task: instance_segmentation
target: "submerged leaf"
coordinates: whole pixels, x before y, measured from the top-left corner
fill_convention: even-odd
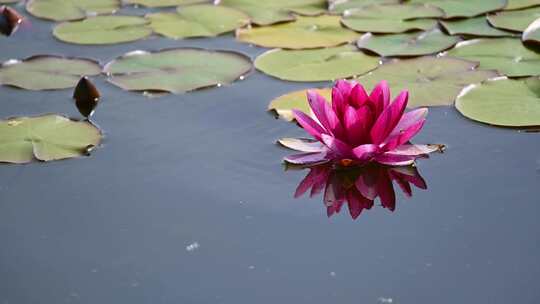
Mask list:
[[[429,4],[441,8],[445,13],[445,18],[468,17],[473,17],[478,16],[485,13],[494,11],[502,9],[506,6],[508,0],[411,0],[410,3],[420,3]]]
[[[20,164],[30,162],[35,159],[42,161],[50,161],[83,156],[88,154],[89,151],[100,144],[102,136],[100,130],[88,122],[80,122],[71,120],[63,116],[50,114],[36,117],[18,117],[0,121],[0,162],[16,163]]]
[[[175,39],[194,37],[210,37],[232,31],[237,28],[245,25],[249,23],[249,17],[240,11],[228,7],[209,5],[195,5],[191,6],[183,7],[178,8],[178,13],[161,13],[151,14],[146,17],[151,21],[150,26],[155,32],[167,37]]]
[[[250,43],[264,47],[276,48],[299,49],[305,49],[338,46],[355,40],[361,35],[353,31],[342,27],[340,23],[340,17],[336,16],[325,16],[307,17],[298,16],[296,21],[263,27],[256,27],[237,30],[237,39],[243,42]]]
[[[514,33],[498,29],[491,26],[488,22],[485,16],[480,16],[474,18],[442,21],[440,22],[443,27],[452,35],[463,35],[485,37],[509,37],[517,35]]]
[[[53,33],[56,38],[65,42],[77,44],[88,44],[93,45],[121,43],[135,41],[152,35],[152,30],[148,25],[148,21],[141,17],[129,16],[99,16],[86,19],[82,21],[67,22],[57,25],[54,29]]]
[[[4,34],[5,36],[9,36],[13,34],[17,30],[18,26],[22,23],[23,19],[22,15],[21,15],[14,9],[10,7],[6,6],[0,6],[0,33]]]
[[[79,58],[62,57],[50,55],[40,55],[27,58],[22,61],[12,60],[3,63],[0,67],[0,84],[13,86],[30,90],[43,90],[62,89],[74,87],[82,76],[86,75],[91,76],[101,74],[101,68],[98,63],[89,59]]]
[[[177,48],[153,52],[137,51],[126,54],[105,65],[104,72],[110,75],[108,81],[126,90],[139,91],[159,91],[175,93],[181,93],[207,87],[218,86],[231,83],[238,79],[241,79],[252,70],[251,60],[243,54],[231,51],[217,51],[193,48]]]
[[[526,9],[513,11],[504,11],[496,13],[492,15],[488,15],[487,19],[491,25],[497,28],[513,31],[519,32],[523,32],[527,27],[531,23],[540,17],[540,7],[535,7]]]
[[[295,81],[319,81],[332,80],[354,76],[363,74],[377,67],[379,62],[379,57],[370,56],[358,51],[357,47],[350,45],[332,48],[309,50],[285,50],[277,49],[271,50],[263,54],[256,59],[255,64],[256,68],[265,73],[281,79]]]
[[[300,90],[298,91],[292,92],[281,96],[271,101],[268,107],[268,111],[275,111],[279,117],[288,121],[293,121],[294,117],[292,111],[294,109],[299,110],[305,113],[310,113],[310,110],[307,99],[307,90]],[[332,100],[331,99],[331,88],[325,89],[312,89],[322,96],[328,101]]]
[[[79,111],[84,117],[89,118],[93,113],[98,104],[100,97],[100,93],[91,81],[86,77],[82,77],[76,87],[74,91],[73,98],[75,99],[76,105]]]
[[[91,16],[106,14],[111,14],[120,8],[121,0],[29,0],[26,5],[26,8],[29,13],[36,17],[57,21],[62,21],[79,20]]]
[[[473,120],[493,125],[509,127],[529,127],[540,126],[540,78],[534,77],[516,80],[503,78],[489,81],[478,85],[472,85],[464,90],[460,95],[456,101],[456,108],[465,116]]]

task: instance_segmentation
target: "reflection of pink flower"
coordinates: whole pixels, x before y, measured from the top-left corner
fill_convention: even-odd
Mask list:
[[[427,189],[426,183],[414,166],[389,167],[373,164],[361,167],[338,167],[337,169],[330,165],[325,164],[310,167],[310,171],[298,186],[295,193],[295,197],[299,197],[310,190],[310,196],[318,195],[324,188],[324,202],[327,208],[327,212],[328,216],[339,213],[344,203],[347,202],[350,215],[354,220],[358,217],[364,209],[371,209],[374,204],[374,200],[379,197],[382,206],[392,211],[395,211],[396,200],[393,185],[394,180],[408,197],[412,196],[411,184],[421,189]]]
[[[319,142],[306,142],[297,144],[294,149],[305,153],[288,156],[284,159],[288,162],[295,164],[311,164],[332,161],[345,165],[373,162],[388,165],[410,165],[417,158],[438,150],[440,146],[430,145],[415,145],[408,143],[423,127],[428,110],[423,108],[404,113],[408,100],[408,91],[403,91],[390,104],[390,92],[386,81],[381,81],[368,96],[361,84],[340,80],[335,85],[332,91],[332,101],[331,105],[321,96],[314,91],[307,91],[308,99],[314,118],[298,110],[293,110],[296,121],[311,135]]]

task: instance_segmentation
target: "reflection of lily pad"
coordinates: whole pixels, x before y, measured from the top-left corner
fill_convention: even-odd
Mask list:
[[[109,81],[125,90],[140,91],[160,91],[176,93],[180,93],[202,88],[220,85],[229,84],[249,73],[252,68],[251,60],[242,54],[230,51],[214,51],[192,48],[179,48],[159,51],[151,53],[142,51],[136,51],[120,57],[106,65],[103,71],[110,75]]]
[[[319,81],[332,80],[340,78],[346,78],[357,75],[363,74],[377,67],[379,61],[378,57],[369,56],[357,50],[352,44],[340,47],[311,50],[271,50],[258,57],[254,64],[257,68],[265,73],[284,80],[301,81]]]
[[[401,0],[328,0],[328,8],[331,13],[337,14],[341,14],[345,11],[351,9],[356,9],[366,5],[377,4],[399,4]]]
[[[540,78],[530,78],[517,80],[507,79],[498,79],[490,81],[477,85],[473,85],[465,89],[456,101],[456,108],[465,116],[471,119],[485,123],[499,126],[516,127],[523,127],[540,126]]]
[[[53,33],[56,38],[65,42],[79,44],[110,44],[134,41],[144,38],[152,34],[152,30],[147,26],[149,22],[143,18],[134,16],[98,16],[79,21],[62,23],[55,27]]]
[[[95,147],[99,145],[102,137],[101,132],[95,126],[88,122],[82,122],[74,121],[62,116],[49,114],[49,115],[34,117],[18,117],[0,121],[0,162],[19,163],[28,163],[35,159],[42,161],[48,161],[79,157],[87,154]]]
[[[515,36],[515,33],[510,32],[498,29],[490,26],[485,16],[480,16],[474,18],[455,20],[451,20],[441,21],[442,26],[452,35],[464,35],[484,37],[502,37]]]
[[[480,62],[480,68],[485,69],[495,69],[505,75],[513,77],[540,75],[540,54],[526,48],[519,39],[505,38],[496,38],[494,39],[478,39],[466,41],[459,44],[453,49],[448,51],[447,55],[470,60]]]
[[[57,21],[64,21],[84,19],[85,17],[106,14],[111,14],[120,8],[120,0],[29,0],[26,5],[27,11],[34,16],[41,18]]]
[[[0,69],[0,84],[13,86],[31,90],[42,90],[61,89],[73,87],[77,84],[81,76],[85,75],[89,76],[101,74],[101,69],[98,63],[88,59],[60,57],[56,56],[41,55],[28,58],[22,61],[11,60],[3,63]]]
[[[276,24],[271,26],[240,29],[237,32],[237,39],[243,42],[250,43],[264,47],[298,49],[304,49],[336,46],[350,42],[357,39],[360,35],[353,31],[342,27],[340,23],[340,17],[336,16],[328,16],[306,17],[298,16],[296,21],[292,22]]]
[[[293,13],[310,16],[322,14],[326,11],[327,5],[327,0],[261,0],[220,0],[216,3],[243,11],[251,17],[253,23],[260,25],[267,25],[287,21],[291,21],[296,19]]]
[[[438,7],[442,9],[445,13],[445,18],[466,17],[472,17],[480,15],[485,13],[502,9],[506,6],[508,0],[411,0],[410,3],[421,3],[433,5]]]
[[[512,11],[504,11],[496,13],[492,15],[488,15],[487,19],[492,26],[502,29],[520,32],[524,31],[527,27],[527,26],[538,18],[540,18],[540,7],[535,7],[527,9]]]
[[[349,28],[361,32],[386,33],[399,33],[415,29],[420,30],[427,30],[437,26],[437,21],[433,19],[417,19],[420,18],[433,18],[445,15],[439,8],[420,4],[414,5],[386,4],[374,4],[372,5],[364,6],[359,9],[350,10],[345,13],[342,19],[342,23]]]
[[[489,71],[475,70],[478,64],[473,62],[452,58],[421,57],[416,59],[398,60],[384,64],[372,72],[356,80],[370,89],[382,80],[386,80],[394,93],[404,90],[409,90],[410,97],[408,106],[412,108],[422,106],[436,106],[451,105],[462,88],[470,84],[480,82],[498,75],[495,71]]]
[[[311,113],[311,110],[308,104],[307,97],[307,90],[301,90],[293,92],[281,96],[271,101],[268,107],[268,111],[274,111],[282,118],[288,121],[293,121],[294,117],[292,112],[293,108],[299,110],[305,113]],[[332,101],[331,100],[331,89],[330,88],[326,89],[315,89],[319,94],[325,97],[328,102]]]
[[[359,48],[372,51],[383,56],[418,56],[436,53],[447,49],[455,45],[460,40],[458,37],[445,35],[438,28],[425,32],[418,32],[390,35],[373,35],[370,33],[364,35],[359,39],[357,44]]]
[[[211,2],[208,0],[124,0],[124,3],[129,4],[141,5],[147,7],[164,7],[177,6],[189,5],[207,3]]]
[[[237,28],[249,23],[249,17],[240,11],[228,7],[209,5],[192,5],[194,6],[180,7],[177,13],[161,13],[151,14],[146,17],[151,21],[150,26],[155,32],[170,38],[175,39],[193,37],[210,37],[232,31]]]
[[[540,18],[539,18],[529,25],[523,33],[522,38],[523,41],[528,42],[533,42],[540,43]]]
[[[507,0],[508,2],[507,7],[506,5],[505,10],[512,10],[526,8],[536,6],[540,6],[540,0]]]

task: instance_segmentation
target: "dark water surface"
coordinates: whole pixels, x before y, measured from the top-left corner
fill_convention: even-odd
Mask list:
[[[306,171],[284,172],[280,159],[289,152],[273,144],[278,137],[303,135],[303,131],[289,123],[274,119],[264,111],[273,97],[314,84],[281,82],[256,72],[231,86],[153,99],[120,90],[99,78],[94,80],[105,97],[94,118],[107,135],[103,146],[89,158],[16,166],[0,166],[0,304],[67,303],[311,303],[491,303],[540,303],[540,188],[540,135],[490,127],[464,119],[452,108],[434,108],[422,133],[414,139],[418,143],[445,143],[448,152],[419,162],[419,169],[428,184],[428,191],[416,191],[410,200],[399,194],[395,213],[377,206],[352,221],[346,210],[328,219],[321,197],[292,199],[293,192]],[[84,47],[64,44],[51,39],[51,23],[33,20],[33,27],[8,39],[0,38],[0,61],[42,53],[63,54],[95,58],[104,63],[125,52],[138,49],[153,50],[177,46],[197,46],[241,51],[254,58],[264,50],[235,42],[231,37],[177,41],[154,39],[116,46]],[[0,117],[58,112],[77,117],[70,90],[37,93],[0,86]]]

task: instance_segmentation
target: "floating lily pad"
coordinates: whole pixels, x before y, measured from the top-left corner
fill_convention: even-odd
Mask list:
[[[293,121],[294,117],[292,112],[293,108],[299,110],[305,113],[311,113],[310,107],[309,107],[307,99],[307,90],[301,90],[293,92],[281,96],[271,101],[268,107],[268,111],[274,111],[283,119],[289,121]],[[312,89],[321,95],[329,102],[331,101],[331,88],[325,89]]]
[[[0,0],[0,4],[3,4],[16,3],[22,0]]]
[[[327,0],[273,0],[269,1],[265,0],[218,0],[216,3],[243,11],[251,17],[253,23],[260,25],[267,25],[287,21],[291,21],[296,19],[294,13],[311,16],[318,15],[326,12],[327,6]]]
[[[494,11],[502,9],[506,6],[508,0],[411,0],[410,3],[421,3],[433,5],[438,7],[442,9],[445,13],[445,18],[466,17],[473,17],[481,15],[485,13]]]
[[[513,11],[504,11],[500,12],[490,15],[488,15],[487,19],[492,26],[502,29],[520,32],[523,32],[527,27],[530,24],[538,18],[540,18],[540,7],[535,7],[526,9]]]
[[[379,57],[370,56],[358,51],[357,47],[350,45],[340,47],[311,50],[283,50],[277,49],[268,51],[257,58],[255,62],[255,67],[265,73],[281,79],[295,81],[321,81],[338,79],[363,74],[377,67],[379,62]]]
[[[540,6],[540,0],[507,0],[508,3],[504,10],[512,10],[526,8],[536,6]]]
[[[176,93],[180,93],[208,87],[230,84],[236,80],[242,78],[252,70],[251,60],[246,55],[230,51],[215,51],[192,48],[177,48],[153,52],[135,51],[122,56],[107,64],[103,71],[110,75],[109,81],[123,89],[134,91],[158,91]]]
[[[163,7],[180,6],[198,4],[208,3],[212,1],[209,0],[124,0],[124,3],[129,4],[141,5],[147,7]]]
[[[466,41],[459,44],[453,49],[448,51],[447,55],[474,61],[480,62],[480,68],[485,69],[494,69],[507,76],[513,77],[534,76],[540,74],[540,53],[537,53],[523,46],[522,42],[518,39],[508,38],[496,38],[492,39],[478,39]]]
[[[256,27],[237,30],[237,39],[243,42],[250,43],[264,47],[276,48],[303,49],[338,46],[355,40],[361,35],[353,31],[342,27],[340,23],[340,17],[323,15],[315,17],[306,17],[298,16],[296,21],[263,27]]]
[[[516,80],[503,78],[489,81],[477,85],[473,85],[465,89],[460,95],[456,101],[456,108],[465,116],[473,120],[493,125],[511,127],[527,127],[540,126],[540,78],[533,78]]]
[[[360,8],[360,7],[373,4],[399,4],[401,0],[328,0],[328,9],[331,13],[338,14],[342,14],[347,10]]]
[[[71,120],[63,116],[50,114],[36,117],[18,117],[0,121],[0,162],[4,162],[21,164],[30,162],[34,160],[50,161],[78,157],[86,155],[94,148],[100,144],[102,136],[100,130],[90,123]]]
[[[40,55],[27,58],[22,61],[12,60],[3,63],[0,67],[0,84],[13,86],[30,90],[42,90],[63,89],[73,87],[77,84],[81,76],[91,76],[101,74],[101,68],[97,62],[88,59],[78,58],[73,58],[45,55]]]
[[[517,35],[514,33],[498,29],[491,26],[488,22],[485,16],[480,16],[475,18],[452,20],[440,21],[441,25],[445,28],[448,33],[452,35],[463,35],[485,37],[509,37]]]
[[[26,8],[29,13],[36,17],[57,21],[62,21],[79,20],[91,16],[106,14],[111,14],[120,8],[121,0],[29,0],[26,5]]]
[[[141,17],[131,16],[99,16],[90,18],[80,21],[68,22],[57,25],[53,31],[54,36],[58,39],[65,42],[77,44],[93,45],[121,43],[135,41],[152,35],[152,30],[148,25],[150,22]]]
[[[522,39],[525,42],[533,42],[540,43],[540,18],[538,18],[526,28],[527,29],[523,32]]]
[[[436,53],[450,48],[460,41],[459,37],[445,35],[437,28],[426,32],[418,32],[390,35],[373,35],[370,33],[365,34],[359,39],[357,44],[359,48],[369,50],[383,56],[418,56]]]
[[[155,32],[170,38],[176,39],[192,37],[210,37],[232,31],[237,28],[245,25],[249,23],[249,17],[240,11],[228,7],[209,5],[192,5],[194,6],[180,7],[177,13],[161,13],[151,14],[146,17],[151,21],[150,26]]]
[[[444,14],[442,10],[436,7],[419,4],[414,5],[388,4],[373,4],[356,9],[348,10],[344,15],[341,22],[347,27],[356,31],[378,33],[400,33],[412,30],[426,30],[434,28],[437,24],[437,20],[431,19],[418,19],[421,18],[434,18],[443,16]]]

